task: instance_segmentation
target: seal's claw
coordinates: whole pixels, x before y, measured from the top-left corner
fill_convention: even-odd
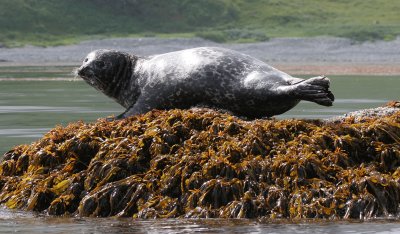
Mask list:
[[[127,117],[123,114],[120,114],[120,115],[112,117],[108,117],[107,116],[106,121],[108,121],[108,122],[121,120]]]

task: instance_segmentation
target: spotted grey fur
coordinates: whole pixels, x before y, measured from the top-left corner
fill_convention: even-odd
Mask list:
[[[237,115],[252,118],[268,117],[283,113],[294,107],[301,100],[311,101],[326,106],[331,106],[334,99],[333,95],[329,90],[329,79],[323,76],[311,78],[307,80],[293,77],[270,66],[265,63],[250,56],[228,49],[208,47],[201,47],[152,56],[148,58],[141,58],[122,52],[111,50],[97,50],[90,53],[78,70],[78,74],[91,85],[115,100],[128,110],[115,118],[119,119],[157,109],[188,108],[195,106],[208,106],[228,110]]]

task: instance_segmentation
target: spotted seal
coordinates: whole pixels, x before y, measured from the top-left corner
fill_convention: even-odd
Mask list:
[[[237,115],[253,119],[281,114],[289,110],[298,104],[300,100],[304,100],[314,102],[324,106],[331,106],[335,96],[329,90],[330,80],[324,76],[315,77],[306,80],[293,77],[268,65],[261,61],[248,55],[224,48],[206,47],[201,47],[156,55],[146,58],[142,58],[123,52],[102,49],[90,52],[77,71],[78,75],[91,85],[113,99],[127,109],[115,119],[119,119],[156,109],[189,108],[195,106],[206,106],[228,110]]]

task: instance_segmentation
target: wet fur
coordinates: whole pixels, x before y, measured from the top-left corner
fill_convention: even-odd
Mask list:
[[[98,50],[89,54],[86,61],[78,70],[78,74],[90,84],[128,109],[116,119],[147,112],[154,109],[188,108],[201,105],[229,110],[237,115],[253,118],[267,117],[283,113],[294,107],[301,100],[313,101],[322,105],[331,106],[334,98],[329,89],[329,79],[325,77],[317,77],[307,80],[293,77],[270,66],[250,56],[226,49],[220,48],[201,47],[158,55],[147,58],[140,58],[121,52],[109,50]],[[99,64],[105,63],[105,67],[101,67]]]

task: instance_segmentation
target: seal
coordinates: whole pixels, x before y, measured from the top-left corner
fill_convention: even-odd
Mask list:
[[[184,109],[197,106],[203,106],[227,110],[238,116],[246,117],[250,119],[268,117],[284,113],[295,106],[302,100],[310,101],[325,106],[331,106],[335,97],[329,89],[330,83],[329,79],[324,76],[313,77],[307,80],[290,76],[253,57],[229,49],[212,47],[200,47],[141,58],[121,51],[100,49],[92,52],[84,59],[82,66],[77,69],[77,73],[88,83],[126,108],[125,112],[119,115],[114,119],[122,119],[129,116],[145,113],[153,109],[170,109],[177,108]]]

